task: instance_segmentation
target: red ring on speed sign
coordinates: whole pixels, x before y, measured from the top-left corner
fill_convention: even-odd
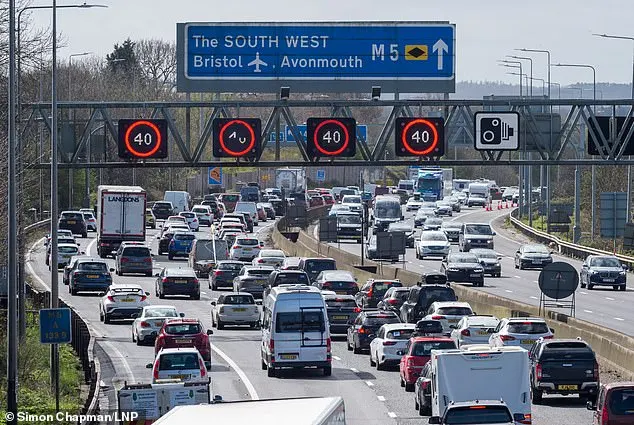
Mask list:
[[[254,146],[255,142],[255,133],[252,127],[246,122],[242,120],[235,119],[228,122],[221,128],[219,136],[219,140],[223,151],[232,156],[236,156],[237,157],[242,156],[249,152]],[[224,141],[224,133],[228,127],[235,124],[243,126],[248,130],[251,139],[250,143],[247,148],[241,151],[237,152],[228,149]]]
[[[439,140],[438,132],[436,128],[433,123],[428,120],[424,119],[416,119],[411,121],[404,127],[403,132],[401,137],[403,145],[407,151],[414,155],[422,156],[430,153],[437,147]],[[430,147],[422,151],[414,150],[410,145],[407,140],[407,132],[412,126],[417,124],[422,124],[430,128],[433,135],[433,139]]]
[[[321,122],[316,128],[314,132],[313,139],[314,144],[318,151],[325,155],[333,156],[342,153],[347,147],[349,143],[349,134],[347,129],[345,125],[341,122],[333,119],[329,119]],[[320,146],[317,141],[317,137],[321,128],[328,124],[335,124],[343,130],[344,136],[344,141],[341,148],[336,151],[329,151]]]
[[[151,156],[158,151],[161,145],[162,141],[160,131],[158,127],[153,123],[149,121],[141,120],[140,121],[136,121],[130,125],[126,131],[124,139],[126,147],[134,156],[146,158]],[[133,130],[140,125],[144,125],[150,127],[154,131],[156,139],[156,143],[153,149],[147,152],[139,152],[135,150],[132,146],[130,142],[130,135]]]

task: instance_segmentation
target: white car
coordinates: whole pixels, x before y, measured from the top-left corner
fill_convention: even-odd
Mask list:
[[[357,195],[345,195],[342,199],[341,204],[349,207],[350,211],[361,213],[362,209],[362,201],[361,196]]]
[[[184,223],[171,223],[171,224],[167,226],[163,226],[161,232],[161,239],[166,232],[171,232],[173,233],[177,231],[190,232],[190,229],[188,224]]]
[[[465,345],[482,344],[488,345],[489,338],[499,323],[499,319],[493,316],[475,316],[466,316],[461,319],[452,331],[450,336],[454,341],[458,348]]]
[[[244,292],[230,292],[232,293],[223,294],[216,299],[211,301],[211,314],[212,326],[216,327],[220,330],[227,325],[248,325],[253,328],[258,328],[260,317],[260,312],[258,307],[252,294]]]
[[[423,231],[421,234],[419,239],[416,244],[416,259],[423,259],[426,257],[445,257],[450,253],[451,245],[447,238],[446,234],[442,231]]]
[[[433,216],[435,217],[431,217],[427,218],[427,219],[423,225],[423,231],[435,230],[439,230],[442,225],[443,220],[441,218],[437,217]]]
[[[164,222],[162,227],[166,227],[173,223],[178,223],[187,224],[187,220],[185,217],[178,215],[174,215],[176,216],[169,216]]]
[[[435,214],[437,216],[452,216],[453,214],[453,209],[451,203],[450,203],[446,201],[437,201],[436,203]]]
[[[148,363],[145,368],[152,369],[153,383],[157,383],[159,380],[168,379],[177,379],[183,381],[187,381],[205,379],[208,373],[203,359],[198,350],[192,346],[187,348],[165,348],[160,350],[153,363]]]
[[[199,230],[199,223],[197,214],[193,212],[185,211],[187,212],[181,212],[179,215],[183,217],[187,220],[187,223],[191,231],[195,231],[194,232]]]
[[[409,198],[406,204],[406,211],[415,211],[419,209],[422,205],[423,204],[422,200],[413,198]]]
[[[92,210],[79,210],[81,211],[83,216],[86,223],[86,227],[88,231],[97,231],[97,223],[96,219]]]
[[[519,317],[515,318],[503,318],[489,338],[489,344],[491,347],[514,346],[520,346],[528,351],[539,338],[552,339],[554,335],[552,329],[549,328],[546,322],[543,318],[529,317]]]
[[[75,244],[63,243],[58,244],[57,269],[62,268],[66,266],[70,263],[71,258],[78,255],[82,255],[85,253],[83,251],[79,252],[79,247]],[[50,254],[49,252],[49,260],[48,262],[49,268],[50,271],[55,261],[51,261]]]
[[[255,266],[269,265],[275,267],[281,267],[286,257],[282,250],[272,249],[261,249],[256,257],[252,260],[252,264]]]
[[[246,230],[243,224],[238,222],[224,222],[218,229],[218,233],[220,233],[224,231],[234,231],[243,233],[247,231]]]
[[[206,205],[195,205],[191,211],[196,214],[200,226],[204,225],[203,224],[211,227],[213,223],[214,219],[212,211],[210,207]]]
[[[406,348],[412,334],[415,330],[415,324],[411,323],[394,323],[382,325],[378,332],[376,337],[370,343],[370,366],[376,366],[377,370],[383,370],[387,364],[395,365],[399,364],[403,352]]]
[[[422,319],[427,320],[437,320],[441,322],[444,334],[449,335],[463,317],[474,315],[474,313],[469,303],[465,302],[451,301],[447,301],[441,302],[437,301],[432,303],[427,312],[427,316]]]
[[[114,319],[133,319],[140,314],[145,306],[149,305],[148,298],[149,292],[145,292],[141,286],[137,284],[111,284],[107,292],[100,298],[99,307],[100,320],[107,324]]]
[[[171,318],[184,317],[184,313],[177,314],[176,307],[169,305],[151,305],[144,307],[140,315],[136,317],[132,325],[132,341],[139,345],[147,343],[153,343],[165,320]]]
[[[74,240],[74,235],[73,235],[71,230],[62,229],[58,229],[58,238],[69,238]],[[51,235],[47,233],[46,238],[44,244],[46,247],[50,243]]]
[[[240,260],[251,261],[259,254],[260,250],[260,242],[257,238],[244,236],[242,237],[236,237],[235,241],[231,247],[230,252],[230,258],[233,260],[242,261]]]

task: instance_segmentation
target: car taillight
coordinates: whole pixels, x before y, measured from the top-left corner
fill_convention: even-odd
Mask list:
[[[367,296],[371,298],[373,295],[373,288],[371,287],[367,293]]]
[[[199,280],[196,278],[194,278],[193,281],[195,284],[199,284]]]
[[[398,303],[398,300],[397,299],[393,299],[391,298],[387,300],[387,303],[391,305],[394,305]]]
[[[205,376],[206,376],[206,367],[203,360],[200,358],[199,357],[199,362],[201,378]]]
[[[361,308],[359,307],[355,307],[353,311],[356,313],[360,313],[361,312]]]
[[[464,336],[471,336],[470,331],[469,329],[465,329],[461,331],[461,335]]]
[[[155,361],[153,369],[153,378],[156,380],[160,379],[159,378],[159,361],[158,357]]]
[[[140,302],[142,302],[146,300],[147,298],[147,296],[146,295],[142,295],[140,299]]]
[[[423,390],[425,390],[429,387],[430,381],[422,381],[422,382],[421,386]]]
[[[221,275],[223,273],[219,270],[215,270],[217,271],[214,271],[214,275],[217,276]]]
[[[358,329],[358,333],[361,334],[369,334],[370,332],[369,330],[363,327],[361,327]]]
[[[162,282],[163,283],[168,283],[168,279],[167,277],[163,277]]]
[[[81,275],[81,273],[77,271],[76,270],[73,274],[73,276],[77,277],[77,276]]]
[[[415,366],[415,362],[413,358],[412,357],[408,357],[410,358],[407,358],[406,363],[407,367]]]
[[[113,296],[107,296],[107,299],[111,302],[115,302],[115,298],[114,300]]]
[[[520,414],[522,413],[514,415],[515,416],[517,423],[522,424],[528,425],[532,424],[532,416],[530,413],[526,414]]]
[[[327,338],[326,343],[327,353],[330,353],[331,351],[331,338]]]
[[[241,249],[242,247],[243,246],[237,244],[232,247],[235,249]]]
[[[607,403],[604,403],[602,410],[601,419],[601,425],[608,425],[609,423],[609,413],[607,407]]]
[[[511,341],[515,340],[515,337],[508,335],[501,335],[500,338],[503,341]]]
[[[275,340],[271,339],[269,341],[269,350],[272,355],[274,354],[274,341]]]
[[[391,346],[396,345],[396,341],[384,341],[383,344],[383,346]]]
[[[536,379],[538,380],[538,381],[542,379],[542,365],[538,363],[535,368]]]
[[[439,315],[432,315],[431,319],[436,320],[440,320],[445,319],[445,316]]]
[[[148,323],[149,322],[144,321],[140,322],[140,324],[141,328],[148,328],[152,326]]]
[[[262,259],[258,259],[257,263],[258,261],[258,263],[262,263],[265,261]]]
[[[593,376],[595,379],[599,379],[599,365],[597,361],[595,359],[593,371]]]
[[[128,258],[122,257],[120,261],[123,263],[129,262]]]
[[[147,263],[151,263],[152,262],[152,258],[150,257],[146,258],[143,260],[143,261]]]

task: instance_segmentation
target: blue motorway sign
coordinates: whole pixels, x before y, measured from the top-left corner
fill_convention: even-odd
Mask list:
[[[223,176],[222,167],[208,167],[208,185],[222,185],[223,183]]]
[[[381,86],[383,92],[455,92],[455,25],[441,22],[344,22],[340,23],[182,23],[177,26],[177,80],[179,91],[212,91],[265,92],[278,91],[280,86],[290,86],[292,92],[370,92],[372,86]]]
[[[71,317],[71,312],[69,308],[56,308],[54,309],[43,309],[39,310],[40,333],[40,342],[43,344],[63,344],[72,342]]]
[[[367,125],[356,125],[357,137],[357,141],[367,141]],[[296,142],[295,138],[288,125],[286,125],[285,130],[285,136],[284,140],[287,142]],[[307,138],[307,128],[306,124],[297,125],[298,130],[302,135],[305,142]]]

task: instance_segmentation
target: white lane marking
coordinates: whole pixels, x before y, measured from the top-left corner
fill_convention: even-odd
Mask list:
[[[584,309],[583,311],[587,313],[591,314],[594,312],[592,310],[588,310]]]
[[[122,353],[118,349],[115,345],[108,341],[102,341],[104,345],[108,346],[116,355],[121,361],[125,370],[126,377],[128,378],[128,382],[135,382],[135,378],[133,373],[127,361]]]
[[[513,291],[511,290],[506,289],[505,292],[509,293],[513,293]]]
[[[354,373],[359,373],[359,370],[355,368],[350,368],[350,370]]]
[[[535,300],[539,299],[535,296],[530,296],[531,299],[537,299]]]
[[[617,317],[613,318],[618,321],[624,321],[625,319]]]
[[[387,399],[383,396],[377,396],[377,399],[382,402],[385,402],[386,400]]]
[[[333,359],[339,361],[341,360],[341,358],[337,356],[332,356]]]
[[[605,297],[605,299],[610,301],[614,301],[616,299],[609,297]]]
[[[519,279],[521,279],[521,277],[516,275],[515,277],[514,275],[514,278]]]
[[[259,397],[254,387],[244,372],[230,357],[217,347],[213,344],[211,344],[211,349],[215,352],[233,369],[243,382],[252,400],[259,400]]]
[[[37,245],[42,244],[47,238],[43,237],[36,241],[31,247],[28,252],[27,259],[27,263],[26,265],[30,275],[40,284],[44,287],[49,291],[51,291],[50,286],[45,283],[44,280],[39,277],[35,271],[32,266],[32,260],[33,262],[32,254],[35,250]]]
[[[90,255],[90,251],[91,251],[93,246],[96,244],[97,240],[97,238],[95,238],[88,244],[86,253],[89,255]]]
[[[583,291],[580,291],[580,294],[585,295],[587,295],[587,292]]]
[[[370,387],[373,387],[374,385],[375,384],[370,381],[365,381],[366,385]]]
[[[396,413],[390,411],[390,412],[387,413],[390,418],[395,419],[397,417]]]

